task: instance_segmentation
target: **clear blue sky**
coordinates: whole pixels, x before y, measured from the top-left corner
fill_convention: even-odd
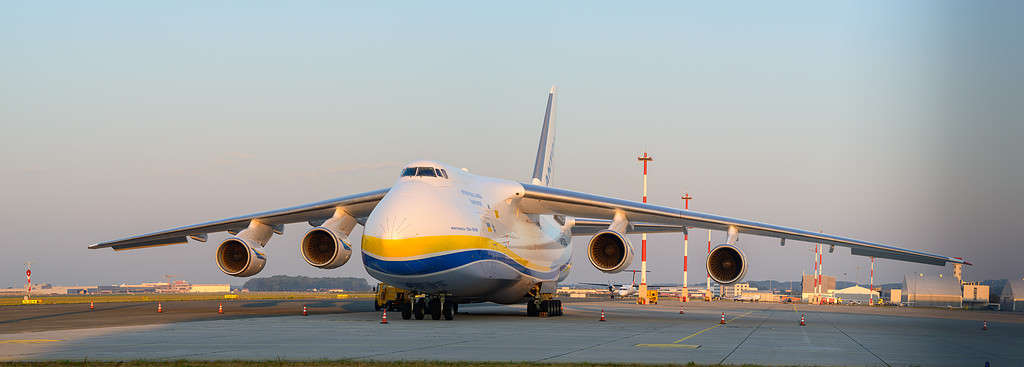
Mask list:
[[[654,203],[679,205],[682,191],[693,194],[692,209],[827,232],[969,258],[973,278],[1024,277],[1022,242],[1014,231],[1024,226],[1024,151],[1021,147],[1024,49],[1018,2],[783,2],[734,4],[585,2],[481,3],[249,2],[63,2],[9,1],[0,4],[0,122],[5,139],[0,149],[1,286],[21,286],[23,262],[32,260],[36,281],[89,284],[161,279],[165,273],[200,282],[244,281],[221,274],[212,259],[220,235],[206,243],[122,253],[85,250],[88,244],[117,237],[390,186],[404,162],[433,158],[489,175],[524,180],[530,175],[547,88],[557,84],[561,91],[554,185],[600,194],[639,199],[641,178],[635,156],[645,149],[654,156],[649,195]],[[748,278],[794,280],[811,268],[811,246],[795,243],[780,249],[774,240],[743,236],[740,243],[753,262]],[[367,276],[358,257],[333,272],[311,268],[299,256],[296,245],[305,228],[294,224],[266,248],[270,261],[261,275]],[[650,238],[652,282],[681,280],[681,237],[655,234]],[[825,258],[825,274],[865,282],[868,262],[841,249]],[[899,281],[906,272],[939,272],[943,268],[878,261],[878,281]],[[609,277],[592,269],[578,250],[571,281],[628,280],[628,276]],[[697,232],[691,245],[691,282],[701,278],[705,233]]]

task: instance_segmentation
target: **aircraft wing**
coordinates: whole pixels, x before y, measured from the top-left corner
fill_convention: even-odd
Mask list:
[[[665,226],[677,226],[676,232],[681,232],[684,227],[728,231],[731,226],[739,233],[749,234],[782,239],[849,247],[853,255],[868,256],[935,265],[943,265],[947,263],[970,264],[959,258],[939,255],[827,234],[692,211],[600,196],[568,190],[529,184],[522,184],[525,190],[520,201],[520,209],[526,214],[552,214],[586,218],[580,228],[585,230],[575,234],[593,234],[585,229],[598,226],[601,218],[609,222],[616,212],[622,212],[630,222],[636,225],[661,225],[662,232],[670,230]],[[635,229],[626,232],[637,232]]]
[[[275,228],[275,232],[282,233],[284,224],[308,221],[312,224],[330,218],[339,207],[362,223],[389,189],[382,189],[307,204],[256,213],[180,227],[93,244],[89,248],[94,249],[111,247],[115,250],[120,250],[180,244],[186,243],[189,237],[205,243],[207,233],[228,231],[236,233],[248,226],[250,221],[254,219]]]

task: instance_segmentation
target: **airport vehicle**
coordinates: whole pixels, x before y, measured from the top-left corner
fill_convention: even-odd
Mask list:
[[[553,298],[557,283],[565,279],[570,270],[570,236],[589,236],[586,259],[601,272],[616,273],[628,268],[635,253],[626,235],[634,233],[684,232],[693,227],[727,232],[727,241],[713,249],[706,260],[710,275],[718,283],[729,284],[742,280],[749,263],[737,243],[740,233],[778,238],[784,246],[786,240],[850,247],[852,254],[938,265],[966,263],[959,259],[827,234],[551,187],[555,139],[556,91],[553,87],[548,96],[531,182],[527,183],[472,174],[468,170],[426,159],[405,165],[392,187],[301,205],[185,226],[93,244],[89,247],[122,250],[187,243],[189,239],[206,243],[209,233],[227,232],[231,235],[220,243],[214,259],[223,273],[243,278],[261,272],[268,258],[261,250],[275,234],[283,233],[285,224],[307,222],[310,227],[298,245],[302,257],[311,266],[330,270],[346,264],[353,252],[353,242],[347,237],[357,224],[364,225],[360,251],[366,271],[376,279],[410,292],[400,306],[404,314],[430,313],[432,319],[452,319],[457,304],[488,301],[505,304],[527,302],[527,315],[560,315],[561,303]]]
[[[408,292],[402,289],[388,285],[385,283],[379,283],[376,288],[375,301],[375,310],[387,309],[389,311],[399,311],[401,310],[400,306]]]
[[[657,290],[649,289],[651,290],[647,290],[647,303],[645,304],[656,304],[658,303],[659,291]],[[638,305],[641,301],[638,297],[637,301]]]

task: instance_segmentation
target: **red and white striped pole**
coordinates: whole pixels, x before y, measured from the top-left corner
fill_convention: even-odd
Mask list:
[[[824,248],[822,247],[818,254],[818,279],[819,293],[824,293],[823,279],[822,274],[823,276],[823,263],[822,259]]]
[[[813,280],[813,286],[814,295],[812,303],[817,303],[818,293],[819,293],[818,282],[818,259],[819,245],[815,243],[815,251],[813,259],[812,257],[813,265],[813,272],[812,276]]]
[[[30,268],[31,262],[27,262],[26,265],[26,277],[27,281],[26,286],[27,291],[26,294],[26,299],[30,297],[31,293],[31,272]]]
[[[688,302],[688,231],[684,230],[684,243],[683,272],[683,293],[681,297],[681,302]],[[688,210],[688,201],[693,198],[687,193],[683,194],[682,199],[684,202],[684,210]]]
[[[874,261],[874,256],[869,259],[871,260],[871,264],[869,280],[869,292],[874,292],[873,285]],[[874,304],[873,293],[869,293],[870,300],[869,301],[869,305],[873,305]]]
[[[642,237],[641,271],[641,283],[639,288],[640,304],[648,304],[647,295],[647,286],[646,277],[647,269],[646,248],[647,234],[643,232]],[[645,152],[644,152],[642,156],[638,157],[638,161],[643,162],[643,195],[642,199],[643,203],[647,203],[647,177],[648,163],[654,159]]]
[[[709,269],[706,272],[707,279],[706,280],[706,299],[710,301],[711,295],[711,287],[710,274]],[[711,246],[712,238],[711,230],[709,228],[707,231],[708,235],[707,248],[707,256],[710,257]]]

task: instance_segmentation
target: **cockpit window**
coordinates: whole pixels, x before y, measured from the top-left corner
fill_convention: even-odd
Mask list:
[[[402,172],[401,177],[409,177],[413,176],[426,177],[439,177],[448,178],[447,174],[444,169],[442,169],[431,167],[406,167]]]
[[[433,167],[419,167],[417,171],[417,176],[424,176],[435,177],[437,176]]]

